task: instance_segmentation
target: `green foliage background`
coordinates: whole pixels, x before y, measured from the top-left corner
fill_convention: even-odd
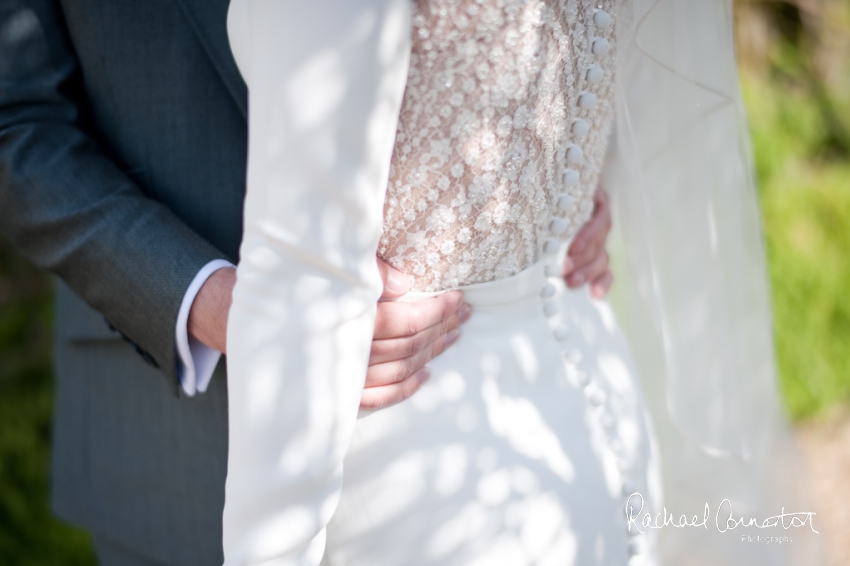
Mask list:
[[[72,566],[95,565],[95,561],[87,533],[66,525],[51,515],[48,504],[48,471],[51,418],[53,396],[51,342],[53,311],[51,279],[36,270],[12,251],[5,241],[0,240],[0,565],[9,566],[65,565]]]
[[[819,415],[850,397],[850,199],[850,3],[842,0],[801,0],[794,2],[743,0],[736,4],[737,42],[741,80],[747,106],[758,176],[772,287],[776,347],[783,395],[790,415],[797,419]]]
[[[850,4],[844,0],[738,0],[736,7],[737,38],[742,84],[749,114],[759,182],[772,285],[777,351],[783,394],[789,413],[796,419],[816,416],[850,399]],[[52,306],[50,278],[28,265],[0,239],[0,565],[95,565],[88,535],[53,518],[48,509],[48,466],[52,402],[51,349]]]

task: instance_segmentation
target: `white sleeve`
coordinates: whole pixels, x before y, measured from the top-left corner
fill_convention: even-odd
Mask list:
[[[342,464],[354,426],[366,373],[377,303],[382,288],[375,257],[382,226],[382,209],[410,53],[410,0],[311,0],[307,2],[283,2],[279,0],[233,0],[228,20],[232,49],[249,86],[249,156],[243,239],[227,332],[229,447],[223,527],[224,565],[315,566],[323,559],[326,525],[335,511],[342,487]]]
[[[227,267],[234,267],[232,263],[221,258],[210,262],[200,269],[188,287],[181,304],[176,324],[175,337],[178,364],[177,372],[180,383],[184,391],[188,396],[192,396],[198,391],[202,393],[206,391],[221,354],[216,350],[207,346],[188,334],[188,316],[195,298],[201,287],[212,274],[219,269]]]

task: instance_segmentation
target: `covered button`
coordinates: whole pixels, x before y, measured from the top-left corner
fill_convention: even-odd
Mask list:
[[[560,248],[560,241],[554,238],[549,238],[544,244],[543,249],[546,254],[553,254],[557,253]]]
[[[597,38],[593,40],[591,50],[593,54],[598,56],[605,55],[610,49],[610,45],[608,41],[604,38]]]
[[[565,353],[565,358],[570,362],[574,364],[581,362],[582,358],[581,350],[577,349],[572,349],[569,353]]]
[[[566,158],[568,162],[575,163],[580,163],[583,159],[583,151],[578,146],[572,145],[566,150]]]
[[[586,80],[592,84],[597,84],[601,82],[604,76],[604,72],[601,67],[594,65],[588,66],[585,76]]]
[[[563,193],[558,196],[556,204],[557,208],[561,211],[565,211],[571,209],[574,203],[574,200],[572,196],[566,193]]]
[[[601,28],[607,27],[611,22],[611,17],[609,13],[603,10],[596,10],[593,16],[593,21],[596,27]]]
[[[603,404],[606,398],[605,393],[600,389],[595,388],[588,392],[587,397],[591,405],[595,406],[599,406]]]
[[[594,108],[597,104],[597,99],[596,95],[590,92],[584,92],[579,96],[578,103],[579,107],[583,109],[590,109]]]
[[[572,169],[565,169],[562,173],[562,181],[565,187],[571,187],[577,185],[580,179],[579,173]]]
[[[550,231],[556,234],[560,234],[566,231],[568,224],[566,220],[560,217],[556,217],[551,220],[549,227]]]
[[[574,135],[579,136],[585,136],[588,132],[590,128],[588,122],[582,119],[578,119],[573,122],[571,127],[571,131]]]
[[[543,310],[546,316],[552,316],[558,313],[558,309],[557,304],[552,300],[546,300],[543,305]]]
[[[544,268],[544,273],[546,277],[557,277],[561,276],[562,269],[559,265],[554,263],[549,263]]]
[[[550,298],[556,294],[556,287],[551,283],[547,283],[541,291],[541,296],[544,298]]]
[[[565,340],[569,334],[569,330],[564,326],[559,326],[553,329],[553,333],[554,337],[558,340]]]
[[[583,388],[588,386],[592,382],[589,374],[585,372],[581,371],[582,372],[577,372],[576,377],[577,382],[579,386]]]

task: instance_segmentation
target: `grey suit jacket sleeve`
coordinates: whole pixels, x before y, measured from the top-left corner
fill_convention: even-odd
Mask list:
[[[226,257],[176,217],[168,207],[146,196],[85,130],[75,94],[81,90],[77,63],[58,7],[50,0],[0,0],[0,230],[32,262],[57,274],[133,343],[147,359],[160,367],[176,383],[175,324],[184,292],[199,269],[211,260]]]

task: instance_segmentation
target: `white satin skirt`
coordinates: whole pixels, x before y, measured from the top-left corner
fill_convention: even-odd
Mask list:
[[[462,288],[474,314],[462,327],[458,341],[430,364],[431,378],[411,399],[388,408],[359,415],[344,463],[344,484],[339,506],[327,528],[325,566],[513,565],[657,565],[656,530],[636,528],[644,514],[660,512],[661,482],[654,434],[628,347],[607,302],[592,299],[586,287],[570,291],[560,277],[545,277],[544,264],[536,264],[511,278]],[[404,300],[418,300],[435,294],[410,293]],[[627,501],[637,522],[629,524],[626,511]]]

